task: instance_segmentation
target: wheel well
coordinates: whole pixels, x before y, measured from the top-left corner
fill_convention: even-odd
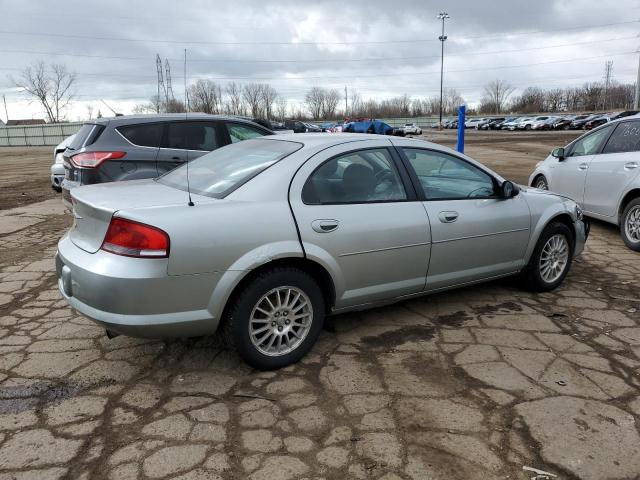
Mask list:
[[[572,219],[569,214],[564,213],[556,216],[549,220],[548,224],[551,224],[553,222],[558,222],[562,223],[568,227],[572,234],[574,243],[576,239],[576,234],[574,224]]]
[[[619,210],[618,213],[618,218],[620,218],[625,209],[629,202],[638,197],[640,197],[640,189],[636,188],[628,192],[622,200],[620,204]]]
[[[535,184],[537,180],[541,177],[544,177],[546,179],[545,175],[543,173],[539,173],[533,178],[531,186],[535,187]]]
[[[311,260],[303,258],[291,257],[289,258],[277,259],[262,265],[259,267],[250,271],[236,286],[227,300],[223,312],[222,319],[226,317],[227,308],[232,305],[235,297],[258,275],[266,270],[278,267],[292,267],[297,268],[309,274],[318,284],[324,297],[326,312],[329,312],[335,303],[335,287],[332,278],[326,269],[319,264]]]

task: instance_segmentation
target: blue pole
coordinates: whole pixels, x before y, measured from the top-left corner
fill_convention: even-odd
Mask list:
[[[466,108],[464,104],[458,108],[458,126],[457,147],[457,151],[464,154],[464,145],[465,123],[465,118]]]

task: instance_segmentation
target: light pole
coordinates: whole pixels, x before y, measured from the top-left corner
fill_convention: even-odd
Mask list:
[[[442,20],[442,32],[439,38],[441,42],[441,64],[440,87],[440,96],[439,119],[439,129],[442,129],[443,98],[443,73],[444,51],[444,43],[447,39],[447,37],[444,32],[445,32],[445,20],[451,18],[447,12],[440,12],[437,18]]]

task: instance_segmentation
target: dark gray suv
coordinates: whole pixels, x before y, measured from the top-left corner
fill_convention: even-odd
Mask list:
[[[77,186],[125,180],[155,178],[184,163],[225,145],[252,138],[274,134],[271,130],[243,118],[202,114],[182,114],[123,116],[106,119],[98,119],[91,123],[84,124],[64,153],[65,178],[62,185],[63,201],[71,209],[70,191]]]

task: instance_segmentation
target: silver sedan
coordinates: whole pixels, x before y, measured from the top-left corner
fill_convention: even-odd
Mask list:
[[[74,227],[59,241],[56,264],[60,290],[71,306],[113,332],[142,337],[196,336],[214,333],[218,328],[249,364],[260,369],[278,368],[299,360],[312,346],[320,333],[325,315],[360,309],[511,275],[520,275],[524,284],[537,292],[555,289],[569,272],[573,257],[582,251],[589,229],[576,202],[558,195],[514,185],[474,160],[442,146],[418,140],[357,134],[309,134],[265,137],[223,147],[155,179],[103,184],[77,188],[73,192]]]

